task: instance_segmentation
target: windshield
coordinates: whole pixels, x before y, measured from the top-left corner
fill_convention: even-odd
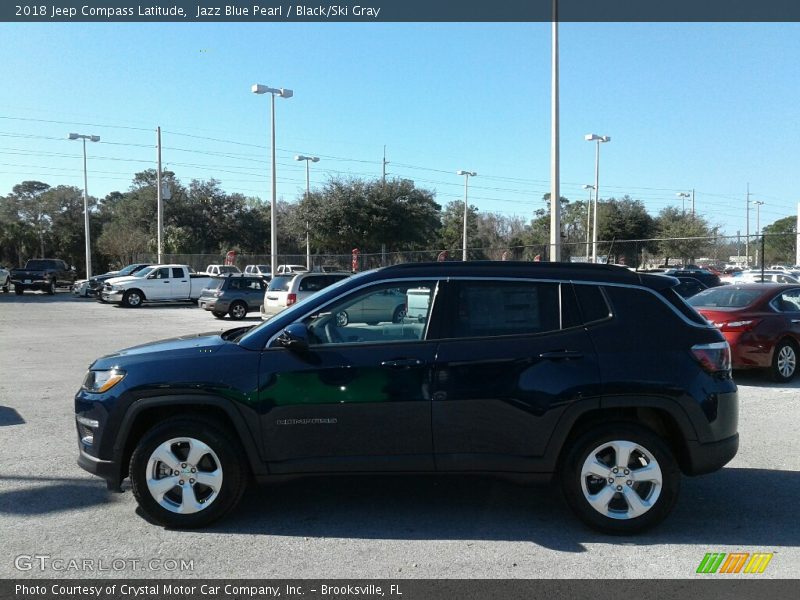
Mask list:
[[[240,271],[237,267],[233,266],[220,266],[219,269],[220,273],[240,273]]]
[[[154,266],[149,266],[151,267],[146,267],[132,275],[133,277],[137,277],[141,278],[145,277],[154,271],[156,267]]]
[[[26,264],[26,269],[31,270],[42,270],[55,267],[53,261],[43,260],[29,260]]]
[[[257,265],[258,270],[262,272],[268,272],[271,270],[269,265]]]
[[[686,301],[693,307],[716,308],[739,308],[747,306],[756,301],[762,294],[764,290],[735,289],[731,289],[727,287],[718,287],[703,291],[693,296]]]
[[[136,264],[131,264],[133,265],[129,265],[118,271],[118,275],[121,276],[126,276],[130,274],[140,267],[140,265]]]

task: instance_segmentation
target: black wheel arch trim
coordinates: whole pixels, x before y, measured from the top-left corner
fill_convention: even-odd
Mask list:
[[[547,445],[543,461],[548,470],[555,471],[559,460],[566,443],[576,424],[583,416],[591,412],[601,413],[607,409],[613,418],[613,410],[619,408],[650,408],[664,411],[671,416],[680,430],[686,443],[692,442],[696,443],[698,436],[694,426],[683,408],[674,400],[659,397],[647,396],[612,396],[608,397],[588,398],[574,402],[565,409],[553,430]]]
[[[205,394],[178,394],[170,395],[153,396],[136,400],[127,409],[117,432],[113,450],[114,462],[121,473],[124,466],[122,462],[129,435],[138,415],[146,410],[159,407],[189,406],[208,406],[220,409],[227,415],[233,424],[236,434],[244,449],[249,465],[254,476],[263,476],[269,474],[266,464],[261,457],[260,444],[257,443],[258,437],[248,426],[246,420],[236,407],[229,401],[217,396]]]

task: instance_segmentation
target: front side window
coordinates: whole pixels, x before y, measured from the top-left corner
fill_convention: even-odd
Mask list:
[[[375,286],[348,295],[323,308],[320,312],[307,317],[303,322],[308,328],[310,346],[320,346],[337,344],[380,343],[392,343],[408,341],[418,341],[424,339],[426,327],[430,314],[435,287],[434,281],[393,283]]]
[[[494,281],[463,282],[458,288],[456,312],[454,316],[453,337],[492,337],[499,336],[543,333],[560,329],[559,294],[559,284],[553,283]]]

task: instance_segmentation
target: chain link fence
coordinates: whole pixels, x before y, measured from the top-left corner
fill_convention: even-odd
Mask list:
[[[693,265],[720,269],[737,267],[741,268],[780,265],[789,267],[797,264],[797,234],[792,233],[743,236],[720,236],[597,241],[596,245],[590,242],[563,242],[561,250],[561,260],[565,262],[592,262],[618,264],[639,269],[688,266]],[[462,260],[462,248],[411,251],[360,252],[357,257],[357,270],[361,271],[394,264],[443,260]],[[498,260],[549,261],[550,244],[530,244],[521,246],[501,246],[485,248],[468,248],[468,260]],[[225,254],[163,254],[162,263],[188,264],[197,271],[205,271],[209,264],[225,264]],[[311,254],[311,268],[332,268],[345,271],[352,271],[353,254]],[[233,263],[242,270],[250,264],[270,265],[270,256],[265,254],[237,254]],[[278,254],[277,264],[307,265],[306,254]],[[155,254],[139,254],[131,257],[131,262],[156,262],[157,258]]]

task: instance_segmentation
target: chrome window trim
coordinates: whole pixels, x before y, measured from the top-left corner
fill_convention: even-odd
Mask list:
[[[646,286],[623,283],[589,280],[576,280],[565,278],[527,277],[508,277],[477,275],[473,276],[465,276],[434,276],[412,277],[399,277],[377,281],[372,281],[351,289],[321,305],[314,308],[293,321],[293,323],[301,321],[345,296],[358,291],[367,287],[397,282],[430,281],[437,281],[436,289],[432,298],[431,313],[432,314],[438,294],[441,282],[458,281],[499,281],[545,283],[580,285],[593,285],[601,287],[615,287],[633,289],[648,292],[656,298],[685,323],[695,328],[704,330],[715,329],[712,325],[696,323],[684,315],[654,290]],[[277,332],[270,337],[263,349],[270,349],[272,344],[281,332]],[[601,323],[614,317],[612,312],[608,318],[583,324],[584,327],[590,324]],[[417,341],[427,341],[429,322],[427,322],[423,339]],[[611,308],[608,298],[604,296],[607,305],[611,311]],[[441,338],[445,339],[467,339],[465,338]],[[690,308],[695,309],[687,304]]]

